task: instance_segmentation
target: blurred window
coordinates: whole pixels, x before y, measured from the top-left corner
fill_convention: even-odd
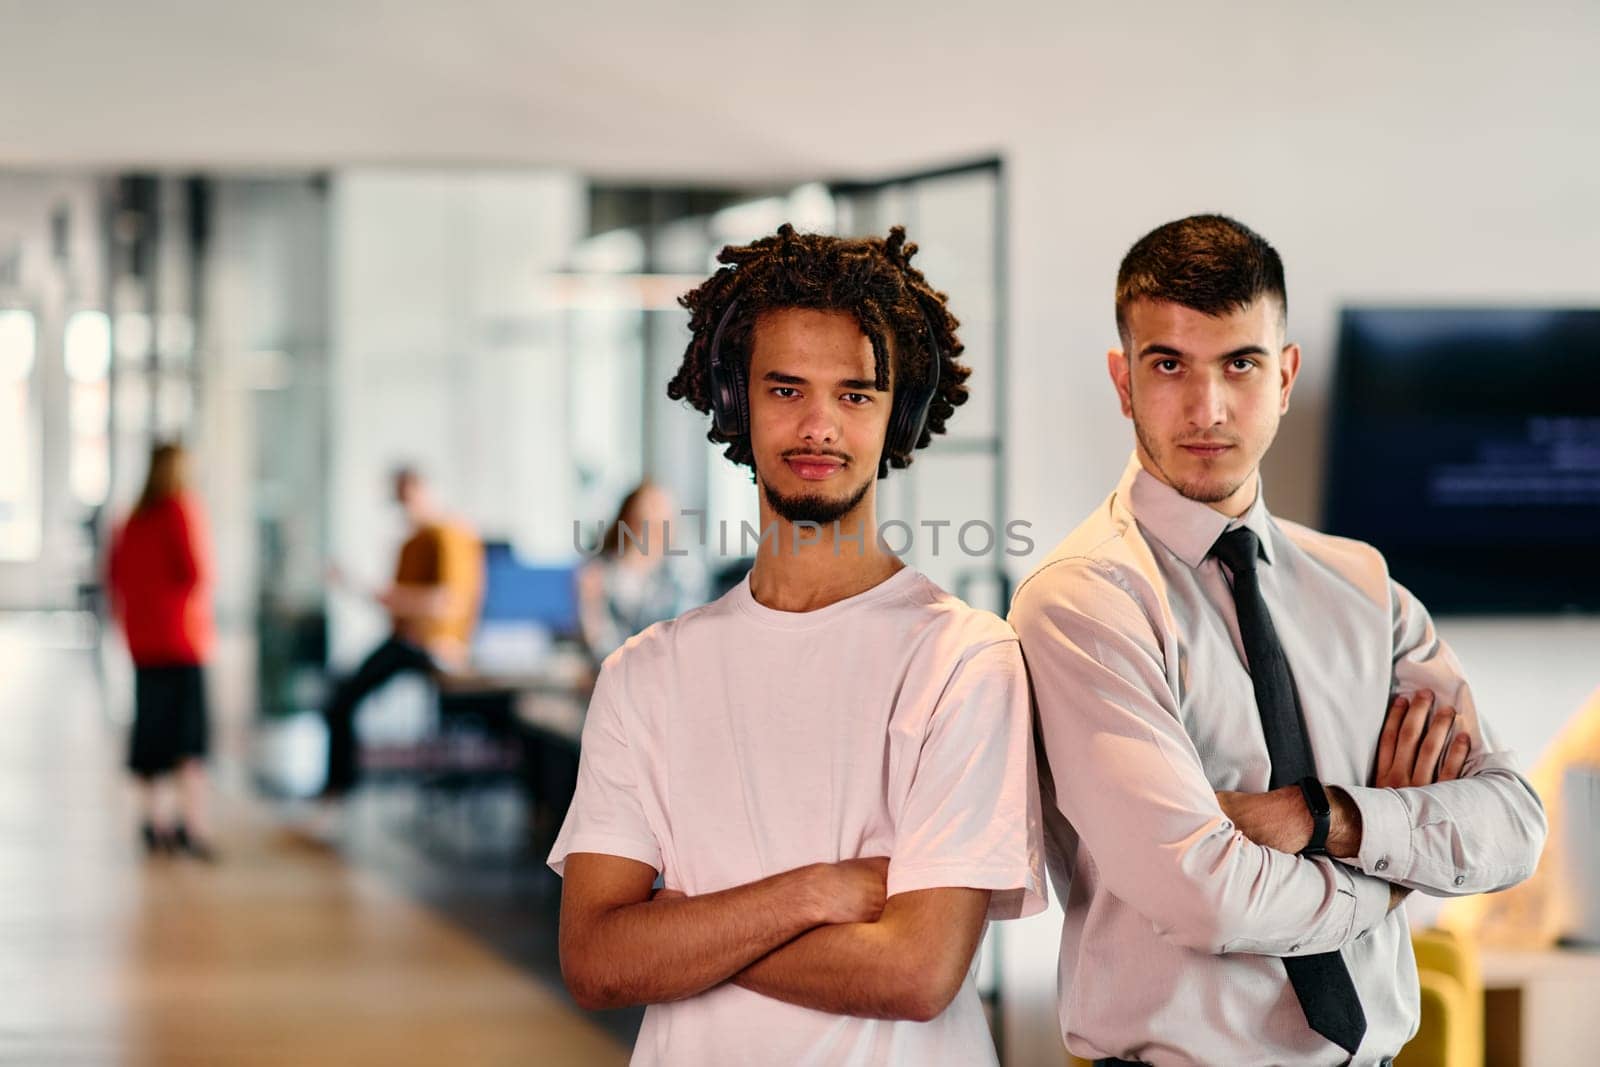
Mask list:
[[[33,560],[39,555],[41,535],[39,480],[38,416],[33,385],[33,372],[36,359],[36,327],[33,313],[18,309],[0,309],[0,559],[15,561]]]
[[[73,497],[84,505],[98,506],[107,500],[110,476],[110,392],[109,377],[112,355],[112,331],[109,317],[102,311],[82,310],[69,315],[63,337],[63,358],[68,386],[68,419],[70,434],[69,483]]]

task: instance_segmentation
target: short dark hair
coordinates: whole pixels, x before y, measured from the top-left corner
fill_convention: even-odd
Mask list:
[[[711,389],[707,367],[709,350],[719,322],[732,301],[738,304],[722,336],[722,359],[738,359],[748,369],[755,325],[762,313],[792,308],[838,311],[852,315],[873,346],[876,388],[889,389],[889,359],[893,357],[896,382],[927,381],[932,352],[930,330],[941,360],[938,387],[929,406],[925,427],[914,448],[925,448],[969,395],[964,383],[971,371],[957,360],[964,350],[945,294],[933,288],[910,261],[918,249],[901,226],[892,227],[886,238],[852,238],[800,233],[786,223],[774,234],[745,246],[725,246],[717,257],[724,266],[678,301],[690,312],[691,337],[678,371],[667,386],[670,398],[686,400],[701,413],[711,412]],[[707,440],[727,445],[724,455],[734,463],[755,466],[748,433],[730,439],[712,424]],[[910,453],[892,453],[886,443],[878,474],[911,464]]]
[[[1130,305],[1143,298],[1173,303],[1213,316],[1240,310],[1266,295],[1277,299],[1281,315],[1286,317],[1287,305],[1283,265],[1279,255],[1262,236],[1232,218],[1216,214],[1200,214],[1162,225],[1137,241],[1123,258],[1118,274],[1115,305],[1118,330],[1125,346],[1129,343],[1126,315]]]

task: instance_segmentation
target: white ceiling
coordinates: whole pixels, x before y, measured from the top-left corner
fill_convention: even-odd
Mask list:
[[[1004,1],[979,13],[908,0],[845,4],[837,0],[783,5],[585,0],[564,4],[473,0],[467,3],[192,0],[0,0],[0,167],[134,166],[266,169],[349,164],[549,164],[618,177],[754,179],[863,175],[994,151],[993,85],[1013,87],[1036,56],[1047,62],[1065,24],[1060,4]]]
[[[919,0],[457,0],[0,0],[0,168],[136,167],[262,170],[369,164],[550,165],[605,177],[726,182],[881,176],[1031,145],[1070,151],[1073,168],[1147,162],[1182,172],[1181,146],[1220,139],[1266,149],[1311,125],[1326,143],[1345,142],[1382,155],[1384,138],[1469,137],[1487,129],[1589,138],[1600,91],[1593,58],[1600,35],[1600,5],[1591,0],[1528,0],[1523,5],[1348,0],[1335,6],[1244,0],[1215,5],[1175,0],[987,0],[982,5]]]

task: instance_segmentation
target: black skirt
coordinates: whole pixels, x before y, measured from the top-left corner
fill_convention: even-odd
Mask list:
[[[135,717],[130,739],[129,768],[140,777],[153,777],[173,771],[184,759],[205,757],[208,745],[208,719],[203,672],[197,664],[153,667],[137,667],[135,673]]]

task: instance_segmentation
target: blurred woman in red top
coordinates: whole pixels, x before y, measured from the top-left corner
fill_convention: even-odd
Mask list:
[[[136,508],[114,537],[110,560],[111,609],[122,625],[135,667],[135,717],[130,739],[129,767],[140,782],[144,840],[148,851],[175,850],[210,859],[204,762],[208,746],[208,720],[203,671],[213,646],[210,549],[199,504],[188,490],[187,455],[180,445],[166,444],[153,447],[147,479]],[[163,803],[164,783],[176,774],[180,813],[175,823]]]

